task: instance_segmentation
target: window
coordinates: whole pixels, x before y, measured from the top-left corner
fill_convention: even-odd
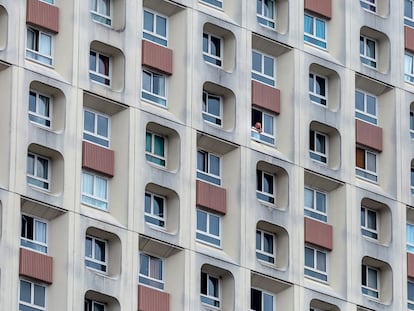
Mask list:
[[[313,45],[326,49],[327,48],[326,33],[327,35],[326,28],[326,21],[316,17],[306,14],[304,16],[304,41]]]
[[[257,11],[256,9],[258,23],[264,26],[269,27],[273,29],[275,28],[275,4],[274,0],[257,0]]]
[[[411,185],[411,195],[414,195],[414,169],[412,166],[411,171],[410,181]]]
[[[140,257],[139,283],[143,284],[163,290],[164,288],[164,279],[163,275],[164,271],[164,263],[163,259],[162,259],[142,253],[141,252]]]
[[[377,156],[374,152],[364,149],[356,147],[356,174],[361,177],[368,180],[376,182],[378,181],[377,168]]]
[[[112,22],[111,15],[111,0],[92,0],[91,3],[91,15],[93,20],[100,23],[110,26]]]
[[[90,53],[90,59],[89,76],[91,80],[104,85],[109,86],[111,85],[111,61],[110,57],[99,52],[91,50]]]
[[[143,69],[142,74],[142,92],[141,94],[142,98],[150,101],[161,106],[166,107],[167,103],[166,92],[166,78],[164,75],[150,71],[146,69]]]
[[[51,97],[46,95],[40,94],[34,91],[29,91],[29,120],[34,123],[50,128],[51,126],[52,105],[51,101]]]
[[[412,111],[410,111],[410,133],[411,139],[414,139],[414,112]]]
[[[208,274],[204,272],[201,272],[201,295],[200,293],[201,302],[208,305],[212,306],[216,308],[220,308],[221,307],[220,288],[220,279],[214,276]]]
[[[256,257],[260,260],[271,263],[275,263],[275,256],[274,252],[275,248],[275,238],[274,234],[260,230],[256,230]]]
[[[54,0],[40,0],[40,1],[51,4],[54,4]]]
[[[145,195],[145,221],[149,224],[157,226],[165,229],[166,221],[166,200],[164,197],[150,193],[146,192]]]
[[[223,7],[223,0],[201,0],[202,2],[212,5],[216,7],[221,8]]]
[[[413,65],[414,60],[414,56],[411,54],[407,52],[406,51],[404,58],[405,61],[404,74],[405,72],[404,77],[405,81],[412,83],[414,83],[414,63]]]
[[[203,120],[218,126],[222,126],[222,99],[220,96],[214,95],[205,91],[203,91],[203,97],[202,112]]]
[[[50,190],[50,175],[49,177],[50,168],[49,159],[40,156],[35,154],[29,153],[27,156],[27,183],[33,186],[41,188],[45,190]]]
[[[274,87],[276,85],[275,76],[275,71],[276,73],[275,66],[276,62],[274,57],[264,54],[253,49],[252,54],[252,79],[269,85]]]
[[[220,216],[198,209],[197,210],[197,222],[196,239],[219,247],[221,246],[221,231]]]
[[[362,264],[362,284],[361,291],[362,289],[362,294],[368,296],[379,299],[379,271],[377,268]]]
[[[406,225],[406,239],[407,247],[406,245],[407,252],[412,253],[414,253],[414,224],[408,223]]]
[[[203,33],[203,55],[204,61],[220,67],[222,66],[222,39],[213,35],[207,33]]]
[[[251,311],[274,311],[274,298],[273,294],[268,293],[264,291],[258,289],[252,288],[251,291],[251,308],[250,306]]]
[[[26,215],[21,215],[21,228],[20,245],[23,247],[29,248],[43,253],[47,253],[47,223],[43,220],[39,219]]]
[[[327,223],[327,194],[310,188],[304,188],[304,215]]]
[[[38,61],[47,65],[53,65],[52,50],[52,35],[36,29],[29,27],[28,26],[27,30],[26,57]]]
[[[85,299],[84,304],[84,311],[105,311],[105,304],[95,301],[89,299]]]
[[[326,252],[309,246],[305,246],[305,268],[304,272],[306,276],[327,282],[327,256]]]
[[[376,0],[360,0],[360,4],[363,9],[370,11],[375,13],[377,9],[377,7]]]
[[[377,124],[377,100],[376,96],[365,92],[360,90],[355,90],[355,117],[361,120],[371,123],[375,125]]]
[[[157,13],[146,9],[144,10],[143,29],[143,38],[148,40],[159,44],[167,47],[167,17],[162,16]]]
[[[214,154],[203,150],[197,150],[197,178],[217,185],[221,185],[220,162],[220,156]]]
[[[20,283],[19,306],[19,310],[24,311],[41,311],[46,310],[46,287],[42,285],[25,280],[20,279]]]
[[[107,178],[100,176],[90,172],[82,171],[82,203],[95,207],[106,210],[108,207],[108,182]]]
[[[105,115],[94,111],[88,110],[84,110],[83,137],[84,140],[106,147],[109,147],[109,134],[110,128],[109,130],[110,122],[109,117]]]
[[[414,27],[414,9],[413,0],[404,0],[404,24],[408,26]]]
[[[361,231],[362,235],[373,239],[378,239],[378,233],[377,222],[378,224],[377,218],[378,216],[376,211],[365,207],[361,207]]]
[[[321,162],[325,164],[327,163],[328,142],[328,138],[326,135],[316,131],[311,130],[310,133],[310,138],[309,147],[310,151],[309,154],[311,158],[312,159]]]
[[[98,271],[106,273],[107,271],[107,247],[108,249],[107,241],[90,236],[87,236],[85,243],[85,262],[86,266]]]
[[[409,310],[414,310],[414,281],[410,280],[408,280],[407,283],[407,299],[408,301],[407,306]]]
[[[146,132],[146,160],[157,165],[164,167],[166,166],[166,153],[165,138],[157,134],[150,132]]]
[[[377,51],[376,53],[377,42],[374,40],[364,36],[360,36],[360,59],[362,63],[363,64],[373,68],[377,68]]]
[[[327,79],[324,77],[313,73],[309,73],[309,94],[311,102],[321,105],[326,106],[327,100]]]
[[[257,170],[257,185],[256,196],[259,200],[264,201],[268,203],[274,204],[275,202],[275,194],[274,175],[260,170]]]
[[[260,140],[260,141],[274,145],[275,143],[275,119],[273,115],[265,112],[256,108],[252,108],[252,118],[251,137],[256,140]]]

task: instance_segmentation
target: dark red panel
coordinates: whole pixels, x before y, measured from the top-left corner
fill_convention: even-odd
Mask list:
[[[169,294],[161,291],[140,285],[138,285],[138,311],[169,311]]]
[[[382,128],[366,122],[357,119],[355,120],[356,134],[356,143],[361,145],[375,150],[381,152],[382,150]]]
[[[305,217],[304,219],[305,231],[305,242],[321,247],[328,250],[333,250],[333,229],[331,225]]]
[[[172,75],[172,50],[145,40],[142,40],[142,65],[150,67],[168,75]]]
[[[111,177],[115,176],[114,175],[114,151],[85,141],[83,141],[82,146],[82,167],[96,171]]]
[[[52,284],[53,280],[53,258],[44,254],[43,254],[26,249],[22,248],[20,250],[19,271],[19,275],[22,276],[28,277],[44,282],[48,284]]]
[[[275,113],[276,114],[280,114],[280,91],[276,88],[272,87],[256,81],[252,81],[252,104],[256,106],[260,107]]]
[[[305,10],[307,10],[329,19],[331,19],[332,15],[332,9],[331,0],[305,0],[304,7],[305,5]]]
[[[37,0],[27,0],[26,20],[27,24],[40,27],[50,31],[54,33],[59,33],[59,8],[53,5]]]
[[[405,40],[405,49],[413,53],[414,53],[414,29],[410,27],[405,26],[404,28]]]
[[[221,214],[226,214],[226,189],[219,187],[213,185],[199,180],[196,180],[196,205],[202,207],[212,210]]]

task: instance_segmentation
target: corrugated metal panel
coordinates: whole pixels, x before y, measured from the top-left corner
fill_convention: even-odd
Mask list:
[[[196,183],[196,205],[199,206],[210,209],[217,212],[221,214],[226,214],[226,189],[219,187],[197,180]]]
[[[149,67],[157,70],[168,75],[172,75],[173,71],[172,70],[172,50],[145,40],[142,40],[142,64]]]
[[[256,81],[252,81],[252,103],[257,106],[273,112],[276,114],[280,114],[280,91],[277,89]]]
[[[59,33],[59,8],[53,5],[37,0],[27,0],[26,22],[28,24],[41,27],[54,33]]]
[[[53,280],[53,258],[49,256],[39,253],[31,251],[27,249],[21,248],[20,250],[19,271],[19,275],[28,277],[44,282],[48,284],[52,284]]]
[[[311,11],[328,19],[331,19],[332,15],[332,7],[331,0],[305,0],[305,9]]]
[[[410,51],[410,52],[414,53],[414,29],[410,27],[405,26],[404,28],[405,42],[405,49]]]
[[[357,119],[355,120],[356,134],[356,143],[375,150],[381,152],[382,150],[382,128],[366,122]]]
[[[331,225],[305,217],[304,221],[305,229],[305,242],[321,247],[328,250],[333,250],[333,229]]]
[[[82,167],[85,168],[90,169],[95,171],[106,175],[112,177],[114,176],[114,151],[85,141],[83,141],[82,146]]]
[[[157,290],[144,286],[138,285],[138,311],[169,311],[169,295],[168,293]]]

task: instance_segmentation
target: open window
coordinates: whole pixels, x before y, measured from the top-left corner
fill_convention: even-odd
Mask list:
[[[202,305],[208,308],[212,308],[224,310],[230,310],[234,308],[235,284],[233,275],[227,270],[209,264],[205,264],[201,267],[200,276],[200,300]]]
[[[341,149],[340,142],[340,135],[337,129],[334,128],[325,124],[320,123],[316,121],[312,121],[310,124],[309,139],[309,155],[311,159],[321,164],[326,165],[330,168],[335,169],[339,168],[340,164]]]
[[[363,26],[360,30],[360,51],[360,61],[363,66],[376,70],[382,73],[387,73],[389,70],[390,46],[390,42],[388,37],[383,33],[369,27]]]
[[[282,208],[286,207],[288,203],[288,175],[286,171],[282,168],[278,166],[265,162],[259,161],[256,166],[256,197],[262,204]]]
[[[340,79],[338,73],[335,71],[315,63],[312,63],[309,68],[309,96],[311,103],[327,108],[333,111],[337,111],[340,106]]]
[[[361,267],[361,294],[371,300],[378,301],[384,304],[390,303],[392,299],[392,286],[393,282],[392,277],[392,270],[389,264],[385,262],[371,257],[366,256],[362,258]]]
[[[115,297],[109,296],[99,292],[93,290],[89,290],[85,293],[84,302],[84,311],[120,311],[120,306],[119,302]]]

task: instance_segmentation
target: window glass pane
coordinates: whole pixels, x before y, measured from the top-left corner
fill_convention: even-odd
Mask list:
[[[218,279],[217,279],[213,277],[209,277],[208,280],[208,294],[211,296],[215,297],[219,297],[218,290]]]
[[[20,301],[31,303],[31,283],[21,280],[20,281]]]
[[[165,80],[164,76],[160,75],[153,75],[153,93],[158,95],[161,96],[165,96]]]
[[[261,310],[262,304],[262,296],[261,291],[255,289],[251,289],[251,309],[257,311],[263,311]]]
[[[264,174],[263,183],[263,190],[261,191],[271,194],[273,194],[273,176],[268,174]]]
[[[314,92],[314,75],[310,73],[309,76],[309,90],[310,92]]]
[[[41,95],[39,95],[37,111],[40,114],[44,116],[49,116],[49,98],[45,96]]]
[[[364,45],[364,39],[361,35],[360,38],[360,54],[362,55],[366,54],[364,52],[365,43]]]
[[[103,304],[94,303],[94,310],[92,311],[105,311],[105,308]]]
[[[154,18],[153,14],[147,11],[144,11],[144,29],[150,32],[154,32],[153,25],[153,18]]]
[[[375,58],[375,41],[367,39],[366,42],[366,53],[365,55],[371,58]]]
[[[259,249],[260,251],[261,247],[261,231],[256,230],[256,249]]]
[[[316,192],[316,205],[318,211],[325,213],[326,211],[326,199],[325,194],[318,192]]]
[[[316,35],[318,38],[325,39],[325,22],[318,19],[316,19]]]
[[[36,175],[39,177],[46,179],[48,178],[48,162],[46,159],[40,158],[38,156],[37,161],[37,171]]]
[[[305,206],[313,209],[314,207],[313,191],[305,188],[304,191],[304,196]]]
[[[91,112],[87,111],[84,111],[84,130],[94,133],[95,131],[95,114]]]
[[[98,115],[97,118],[97,123],[98,127],[97,130],[97,134],[101,136],[108,137],[108,118]]]
[[[358,91],[356,91],[355,94],[355,105],[356,109],[361,110],[359,111],[364,111],[364,94]]]
[[[150,256],[150,277],[158,280],[162,280],[162,261],[161,259]]]
[[[368,228],[376,230],[377,226],[376,223],[376,212],[369,210],[367,210],[367,226]]]
[[[164,215],[164,211],[163,204],[164,202],[162,198],[155,196],[154,195],[153,210],[154,215],[156,215],[160,217],[163,217]]]
[[[263,114],[264,121],[263,124],[263,128],[264,132],[270,135],[272,135],[274,134],[273,117],[269,115],[265,114]]]
[[[313,267],[315,266],[314,261],[314,250],[307,247],[305,247],[305,266],[309,267]]]
[[[264,58],[264,74],[268,75],[269,76],[274,77],[274,63],[273,58],[267,57],[268,56],[263,56]]]
[[[92,258],[92,239],[88,237],[87,237],[85,241],[85,256],[91,258]]]
[[[408,282],[407,284],[407,288],[408,300],[414,301],[414,283],[412,282]]]
[[[103,55],[99,55],[99,73],[100,73],[106,76],[109,76],[109,57]]]
[[[273,311],[273,296],[265,293],[263,293],[263,311]]]
[[[109,16],[110,14],[110,0],[101,0],[100,4],[101,4],[100,14],[101,12],[104,16],[105,15]]]
[[[220,235],[219,220],[220,218],[217,216],[213,215],[209,215],[209,226],[210,224],[209,230],[211,234],[218,236]]]
[[[96,72],[96,53],[92,51],[90,51],[90,55],[89,60],[90,65],[89,69]]]
[[[160,137],[161,136],[154,135],[154,154],[161,156],[164,156],[164,138]]]
[[[140,274],[144,275],[149,276],[149,272],[148,267],[149,269],[149,256],[142,254],[140,254]]]
[[[261,68],[262,67],[261,60],[261,54],[258,53],[254,51],[252,53],[252,67],[254,71],[260,72],[262,71]]]
[[[264,10],[263,15],[267,16],[268,18],[273,19],[274,15],[274,4],[273,0],[264,0]]]
[[[34,175],[34,156],[32,155],[28,155],[27,158],[27,173],[31,175]]]
[[[367,166],[366,169],[372,172],[376,172],[376,156],[374,154],[370,153],[367,152],[366,155]]]
[[[148,152],[152,152],[152,134],[148,133],[146,133],[146,151]]]
[[[325,79],[321,77],[316,76],[316,93],[322,95],[320,96],[324,96],[326,95],[325,86]]]
[[[39,52],[46,55],[51,55],[51,36],[45,34],[41,34],[40,39],[40,45]]]
[[[317,267],[316,267],[319,271],[323,271],[326,272],[326,254],[318,251],[317,254]]]
[[[95,187],[96,187],[95,191],[96,191],[95,195],[100,198],[102,199],[106,199],[107,197],[107,180],[103,178],[96,176],[95,179]]]
[[[198,151],[197,154],[197,169],[204,172],[207,172],[206,163],[205,159],[206,155],[204,152],[200,151]]]
[[[29,111],[34,112],[36,112],[36,94],[34,92],[30,92],[29,95]]]
[[[412,5],[413,7],[413,2],[410,0],[405,0],[404,5],[404,16],[410,18],[414,17],[412,15],[413,10]]]
[[[210,44],[211,50],[211,54],[216,56],[220,57],[221,53],[220,48],[220,39],[215,37],[211,36],[211,46]]]
[[[47,228],[46,223],[39,221],[35,221],[35,240],[44,243],[46,243],[46,232]]]
[[[367,111],[369,114],[376,115],[376,101],[375,97],[369,95],[368,94],[366,98],[367,104],[366,102],[367,107]]]
[[[27,32],[27,48],[33,50],[37,50],[36,45],[36,35],[34,30],[28,29]]]
[[[208,35],[204,33],[203,34],[203,50],[204,52],[208,52]]]
[[[95,240],[95,259],[99,260],[104,262],[105,260],[105,242],[97,240]]]
[[[198,210],[197,213],[197,229],[204,232],[207,232],[207,214],[205,212]]]
[[[273,236],[270,234],[264,233],[263,236],[263,250],[269,253],[273,253]]]
[[[254,109],[252,109],[252,125],[253,127],[256,123],[257,122],[262,122],[262,112]]]
[[[146,92],[151,92],[151,74],[149,72],[143,71],[142,78],[142,84],[143,90],[148,91]]]
[[[219,116],[220,116],[220,98],[215,96],[211,96],[209,97],[208,106],[208,112],[214,115]]]
[[[216,176],[220,176],[220,158],[214,155],[210,154],[210,173],[216,175]]]
[[[406,228],[407,234],[406,232],[407,237],[406,240],[407,238],[407,243],[413,244],[414,246],[414,225],[408,224],[407,224]]]
[[[158,16],[157,17],[157,21],[156,19],[157,25],[157,34],[161,36],[166,37],[166,19],[162,17]]]
[[[38,306],[45,307],[45,287],[34,284],[34,304]]]
[[[317,151],[324,154],[325,152],[325,136],[318,134],[316,134],[316,142],[315,151]]]
[[[150,213],[151,211],[151,195],[146,193],[145,196],[145,211],[146,213]]]
[[[93,176],[85,173],[83,173],[82,176],[82,192],[85,193],[89,194],[93,194]]]
[[[367,286],[372,288],[377,289],[377,271],[373,269],[368,267],[368,279]]]

